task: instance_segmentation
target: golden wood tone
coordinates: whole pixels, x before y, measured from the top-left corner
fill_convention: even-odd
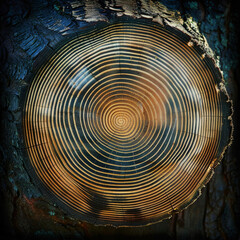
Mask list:
[[[141,225],[158,221],[185,207],[197,197],[199,189],[207,182],[227,143],[229,132],[223,133],[222,128],[229,128],[227,117],[229,111],[224,93],[220,91],[221,75],[211,59],[184,35],[156,24],[149,24],[141,22],[111,24],[74,38],[59,49],[34,77],[26,99],[23,126],[30,162],[39,178],[62,204],[83,220],[98,224],[127,225]]]

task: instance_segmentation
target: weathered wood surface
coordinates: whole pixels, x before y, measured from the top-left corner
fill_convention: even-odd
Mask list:
[[[238,27],[237,6],[231,1],[162,1],[169,9],[178,11],[168,11],[157,1],[134,0],[124,1],[54,1],[40,0],[31,2],[11,0],[13,1],[2,1],[0,9],[1,22],[0,49],[1,73],[1,139],[0,152],[1,160],[0,171],[1,175],[2,227],[1,235],[18,239],[22,236],[35,237],[35,239],[97,239],[122,239],[130,237],[138,239],[239,239],[240,213],[240,196],[239,125],[238,88],[239,84],[238,39]],[[183,212],[164,222],[140,228],[117,228],[91,225],[69,217],[54,204],[47,202],[32,182],[25,169],[21,147],[22,140],[18,130],[20,126],[22,104],[20,90],[28,84],[27,79],[43,50],[53,51],[55,46],[69,34],[73,33],[93,22],[110,20],[124,14],[133,17],[150,18],[161,24],[175,24],[173,20],[181,16],[183,23],[183,31],[193,31],[194,36],[198,36],[194,29],[198,26],[206,38],[215,55],[219,57],[219,63],[227,83],[227,88],[234,102],[235,113],[234,117],[235,129],[233,146],[227,151],[222,162],[216,169],[214,177],[203,191],[202,196],[191,206]]]

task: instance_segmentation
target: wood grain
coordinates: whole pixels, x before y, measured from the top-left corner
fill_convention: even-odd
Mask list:
[[[143,21],[130,21],[108,24],[74,38],[68,42],[49,59],[36,74],[29,89],[25,103],[23,125],[26,145],[31,163],[37,176],[63,205],[69,210],[80,216],[84,220],[97,224],[109,224],[119,226],[143,225],[159,221],[185,208],[197,198],[200,190],[209,180],[229,141],[230,129],[228,115],[230,108],[226,101],[225,92],[221,89],[222,77],[214,62],[185,35],[168,27]]]

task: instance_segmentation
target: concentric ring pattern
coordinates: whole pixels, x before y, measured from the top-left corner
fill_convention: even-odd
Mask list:
[[[193,200],[198,190],[206,182],[217,159],[223,150],[221,139],[222,127],[224,123],[222,92],[218,89],[221,78],[212,61],[204,56],[203,52],[193,44],[189,44],[189,37],[156,24],[141,22],[121,22],[102,26],[73,38],[62,47],[42,66],[33,79],[26,98],[23,123],[25,142],[31,164],[36,174],[56,199],[60,200],[63,206],[78,215],[81,219],[100,224],[125,225],[140,225],[157,221],[186,206]]]

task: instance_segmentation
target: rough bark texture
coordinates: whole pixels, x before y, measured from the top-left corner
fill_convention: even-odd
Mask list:
[[[93,1],[82,0],[76,1],[71,0],[65,1],[61,0],[55,1],[48,0],[26,1],[1,1],[0,11],[1,21],[0,44],[1,86],[1,138],[0,153],[1,163],[0,167],[1,181],[1,222],[2,229],[0,234],[6,239],[32,238],[37,239],[114,239],[122,239],[126,238],[145,239],[239,239],[240,213],[240,198],[239,123],[238,90],[239,82],[238,29],[239,23],[237,6],[231,1],[221,0],[176,1],[170,0],[156,1],[136,0],[122,1],[118,0],[114,1],[97,0]],[[235,130],[233,146],[228,149],[222,162],[218,167],[210,183],[203,189],[201,197],[192,205],[181,213],[174,215],[172,219],[148,226],[139,228],[116,228],[108,226],[95,226],[82,222],[69,216],[53,203],[46,200],[37,187],[33,183],[24,166],[24,156],[22,152],[22,138],[19,134],[21,123],[22,96],[21,91],[28,83],[27,79],[42,57],[41,52],[48,50],[51,54],[57,44],[70,34],[83,29],[93,22],[100,21],[108,21],[122,15],[138,18],[148,18],[161,24],[175,25],[177,19],[181,24],[177,26],[187,33],[199,38],[203,35],[197,35],[199,29],[206,39],[213,52],[208,52],[219,60],[219,65],[222,70],[231,99],[233,99],[235,112],[234,117]],[[197,39],[206,44],[205,40]]]

